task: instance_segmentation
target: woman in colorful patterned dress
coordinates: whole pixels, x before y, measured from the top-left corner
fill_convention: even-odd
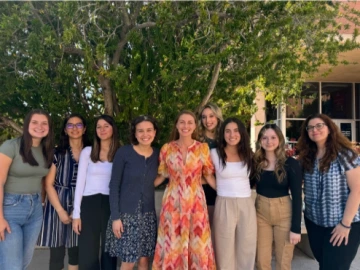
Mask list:
[[[86,124],[85,119],[80,115],[76,114],[72,114],[65,118],[60,136],[60,141],[59,146],[55,149],[54,160],[49,173],[45,179],[47,196],[45,201],[44,212],[44,218],[38,244],[40,246],[50,247],[50,259],[49,270],[59,270],[64,269],[65,248],[68,248],[68,269],[73,270],[77,269],[78,261],[78,236],[73,232],[71,222],[72,208],[76,183],[78,164],[80,153],[83,148],[90,145],[86,133]]]
[[[175,270],[194,269],[216,269],[208,216],[204,192],[201,185],[201,178],[204,177],[213,188],[215,188],[215,179],[213,175],[213,167],[210,156],[208,145],[195,140],[196,136],[196,117],[191,111],[182,111],[176,119],[172,133],[170,142],[166,144],[161,148],[160,155],[160,163],[158,171],[158,176],[155,181],[155,186],[161,184],[167,176],[169,179],[169,183],[165,191],[163,198],[158,232],[158,236],[153,264],[153,269],[171,269]]]

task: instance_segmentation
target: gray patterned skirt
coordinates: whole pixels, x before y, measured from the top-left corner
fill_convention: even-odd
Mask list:
[[[157,232],[157,219],[155,211],[142,213],[142,203],[140,202],[134,214],[121,213],[120,218],[123,224],[124,231],[119,239],[116,238],[112,230],[112,219],[109,220],[106,234],[105,249],[112,257],[119,257],[124,262],[133,263],[138,261],[140,257],[153,257],[155,248]]]

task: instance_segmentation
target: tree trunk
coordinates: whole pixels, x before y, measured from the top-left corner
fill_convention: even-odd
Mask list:
[[[104,100],[104,113],[108,115],[113,116],[114,114],[114,109],[113,96],[110,81],[110,79],[103,76],[104,75],[99,75],[98,77],[101,88],[102,88]]]
[[[214,67],[212,74],[212,78],[208,87],[207,93],[199,105],[196,110],[197,114],[199,114],[202,107],[208,103],[213,93],[219,77],[219,73],[221,68],[221,62],[218,62]]]

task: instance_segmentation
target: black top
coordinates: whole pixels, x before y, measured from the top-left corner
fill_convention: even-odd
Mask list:
[[[117,150],[116,154],[113,161],[112,172],[110,183],[110,192],[109,196],[111,215],[111,219],[115,220],[120,218],[120,213],[125,213],[134,214],[140,200],[143,202],[143,213],[148,212],[155,211],[154,188],[154,181],[156,177],[159,163],[159,149],[154,148],[151,156],[147,158],[139,154],[134,150],[133,145],[126,145]]]
[[[202,187],[203,187],[207,205],[211,206],[215,205],[215,203],[217,195],[216,190],[215,190],[208,184],[203,184]],[[217,143],[215,139],[210,139],[212,138],[205,137],[205,141],[208,145],[210,149],[216,148],[217,147]]]
[[[265,197],[270,198],[275,198],[287,196],[289,195],[289,189],[292,197],[292,218],[291,231],[295,233],[301,233],[301,221],[302,199],[302,173],[300,165],[298,161],[294,159],[289,157],[285,163],[286,176],[281,183],[279,183],[274,172],[275,171],[269,171],[263,170],[260,176],[260,180],[257,181],[257,185],[256,189],[257,193]]]

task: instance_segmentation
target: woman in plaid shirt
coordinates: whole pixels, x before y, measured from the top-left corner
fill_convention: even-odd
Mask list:
[[[302,125],[301,134],[297,147],[299,151],[299,159],[303,167],[305,203],[305,222],[312,251],[319,264],[321,270],[348,270],[357,252],[360,241],[360,157],[352,148],[351,142],[341,133],[339,129],[329,117],[323,114],[316,114],[308,117]]]

